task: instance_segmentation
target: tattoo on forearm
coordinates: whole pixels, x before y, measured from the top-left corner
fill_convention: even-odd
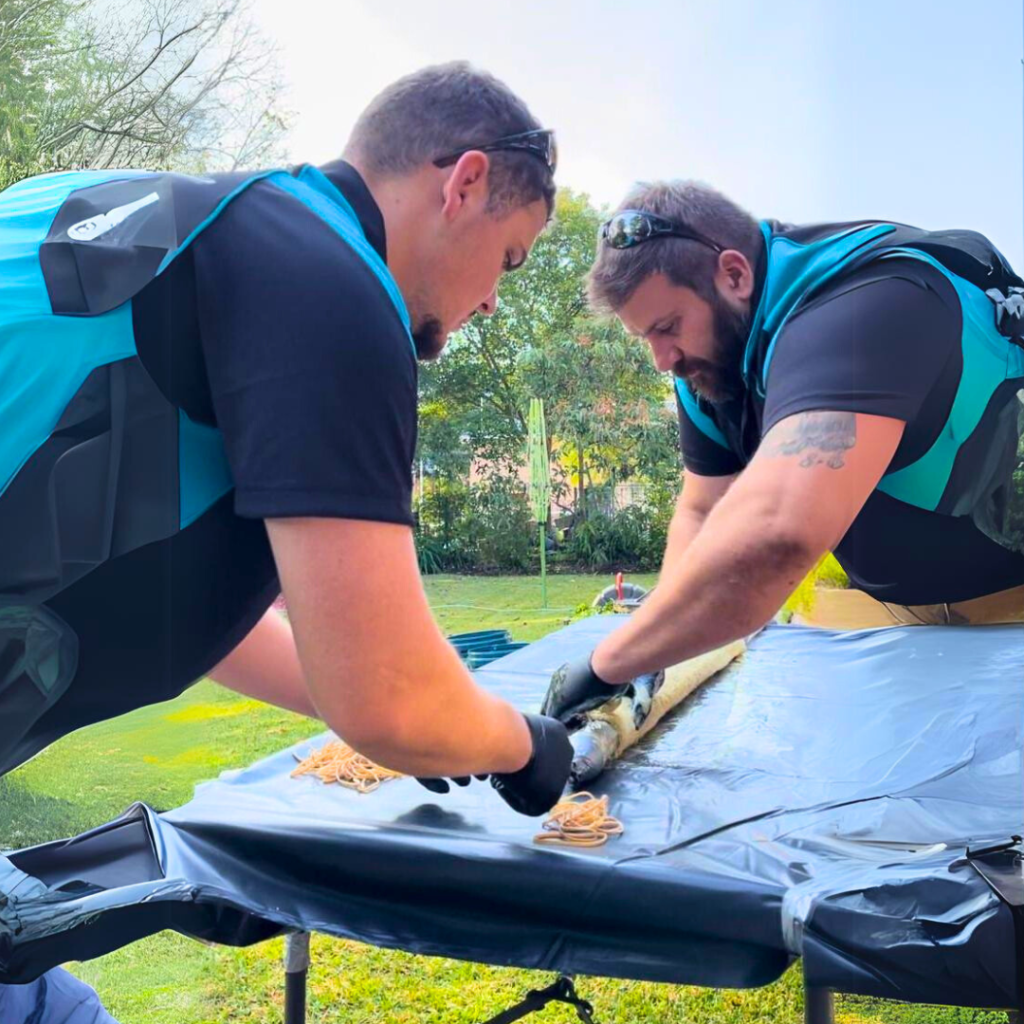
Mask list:
[[[796,416],[774,428],[764,440],[761,449],[767,457],[801,456],[799,466],[808,468],[823,464],[835,470],[845,466],[844,453],[856,445],[856,418],[854,413],[842,412],[811,412]]]

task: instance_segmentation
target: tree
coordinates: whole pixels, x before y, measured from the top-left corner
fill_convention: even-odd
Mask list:
[[[555,222],[540,238],[524,268],[508,275],[502,282],[498,310],[491,318],[474,317],[451,343],[443,358],[433,365],[423,367],[420,380],[422,402],[439,402],[458,436],[465,437],[476,457],[508,465],[520,461],[527,431],[526,415],[530,404],[520,365],[523,353],[543,346],[548,338],[569,331],[584,309],[583,277],[590,265],[599,217],[585,196],[561,189],[558,196]],[[431,426],[421,432],[421,450],[432,455],[437,437]]]
[[[103,5],[101,22],[97,7],[63,0],[0,0],[0,187],[39,170],[128,166],[191,171],[221,170],[274,162],[287,123],[280,106],[282,87],[273,52],[255,30],[242,0],[147,0]]]
[[[668,405],[669,385],[655,369],[645,345],[628,336],[618,323],[579,317],[571,330],[553,335],[545,344],[524,354],[522,362],[524,382],[530,393],[545,399],[550,433],[559,440],[567,463],[575,479],[575,508],[579,518],[586,518],[588,469],[599,469],[612,481],[637,476],[661,478],[667,470],[675,477],[678,473],[675,419]]]
[[[446,444],[458,437],[460,452],[509,469],[523,460],[530,396],[545,398],[550,444],[565,454],[575,481],[577,510],[584,515],[588,466],[620,479],[633,475],[678,479],[674,419],[667,405],[669,386],[655,370],[645,346],[628,337],[618,324],[595,319],[586,309],[583,280],[592,260],[600,215],[585,195],[560,190],[555,222],[539,240],[525,267],[502,283],[498,312],[490,319],[476,318],[452,342],[443,359],[421,373],[421,397],[432,414],[421,422],[421,451],[433,461],[441,458]]]
[[[62,29],[74,13],[74,5],[66,0],[0,0],[0,189],[39,168],[37,140],[42,110],[47,106],[47,69],[58,65],[62,52],[59,41]]]

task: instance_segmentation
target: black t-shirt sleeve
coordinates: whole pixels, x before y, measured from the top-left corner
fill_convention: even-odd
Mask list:
[[[683,404],[677,391],[676,402],[679,424],[680,446],[684,468],[700,476],[725,476],[737,474],[743,468],[741,462],[730,449],[719,440],[714,439],[707,431],[714,431],[713,418],[709,416],[704,421],[705,429],[701,428]]]
[[[368,266],[330,228],[295,199],[268,184],[257,184],[233,202],[195,243],[197,308],[215,415],[224,438],[236,488],[236,513],[253,518],[314,516],[363,519],[411,525],[412,465],[416,441],[416,364],[410,340],[388,295]]]
[[[806,411],[841,410],[890,417],[911,424],[900,447],[927,448],[940,428],[955,392],[961,366],[960,344],[961,316],[955,289],[937,269],[916,260],[888,260],[873,264],[850,278],[792,318],[779,333],[768,372],[762,434],[787,417]]]

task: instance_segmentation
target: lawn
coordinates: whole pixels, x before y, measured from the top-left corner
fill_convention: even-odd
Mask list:
[[[233,694],[207,681],[175,700],[72,735],[0,782],[0,848],[20,847],[70,835],[115,817],[136,800],[164,810],[189,800],[194,784],[228,768],[241,767],[316,731],[316,724]],[[98,988],[110,1012],[125,1024],[217,1024],[280,1021],[282,1004],[281,941],[242,950],[213,948],[165,932],[93,962],[70,965],[73,972]],[[310,985],[310,1023],[381,1024],[479,1024],[521,997],[527,989],[548,983],[550,975],[413,956],[316,935]],[[778,984],[751,992],[720,991],[586,978],[579,981],[580,991],[594,1003],[600,1024],[795,1024],[803,1018],[799,969],[793,969]],[[547,609],[541,608],[537,578],[437,576],[426,581],[432,606],[445,632],[494,627],[508,628],[516,639],[534,640],[564,624],[581,602],[588,602],[609,578],[583,575],[550,577]],[[848,1024],[1005,1024],[1006,1014],[914,1007],[846,997],[837,999],[837,1021]],[[552,1007],[535,1019],[560,1024],[578,1019],[568,1008]],[[636,576],[635,581],[649,584],[652,577]]]

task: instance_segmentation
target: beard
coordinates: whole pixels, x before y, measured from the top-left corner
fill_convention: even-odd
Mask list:
[[[722,404],[742,395],[746,387],[742,373],[742,361],[751,323],[751,315],[732,309],[715,293],[711,302],[713,318],[712,322],[714,356],[710,359],[693,358],[679,360],[673,368],[674,375],[683,379],[697,395],[714,404]]]
[[[446,345],[448,336],[439,319],[433,315],[428,315],[419,321],[412,332],[412,336],[417,356],[420,361],[432,361],[438,358]]]

